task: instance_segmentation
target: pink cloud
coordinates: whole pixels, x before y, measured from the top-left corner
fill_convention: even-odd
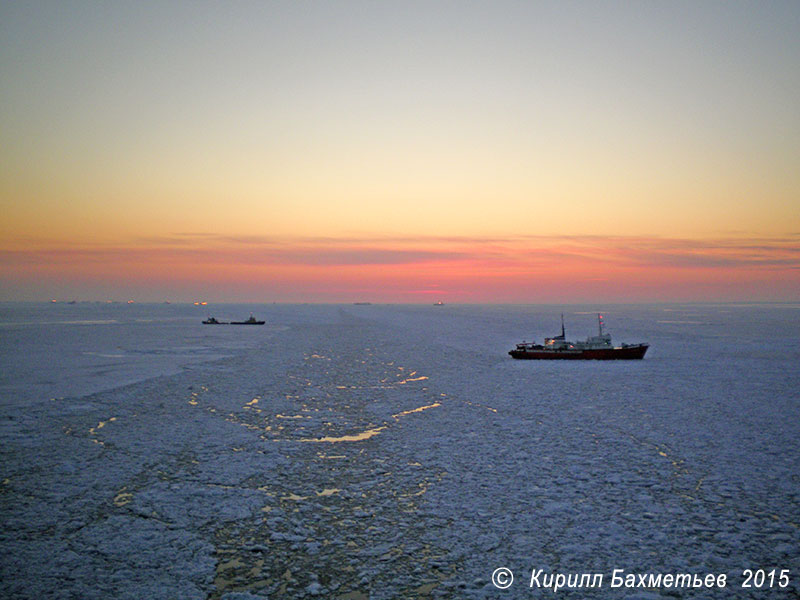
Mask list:
[[[404,237],[282,238],[263,236],[224,236],[208,233],[192,233],[138,239],[114,246],[27,242],[0,250],[0,284],[12,287],[33,279],[81,282],[118,280],[151,282],[166,287],[179,280],[186,286],[223,282],[229,290],[254,288],[265,281],[328,299],[371,290],[383,298],[423,297],[435,294],[485,301],[504,301],[557,294],[614,295],[638,294],[661,298],[665,290],[685,289],[688,294],[736,293],[751,294],[771,286],[787,297],[800,294],[800,236],[754,239],[742,236],[700,240],[638,236],[571,236],[445,237],[411,236]]]

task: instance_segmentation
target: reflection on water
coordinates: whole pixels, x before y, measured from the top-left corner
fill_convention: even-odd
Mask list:
[[[414,409],[403,411],[392,416],[396,419],[402,416],[424,411],[433,408],[441,406],[441,402],[436,402],[429,405],[422,406]]]
[[[100,421],[96,427],[89,428],[89,432],[91,435],[95,435],[97,430],[101,429],[105,426],[110,422],[116,421],[116,417],[112,417],[105,421]]]
[[[387,428],[387,426],[383,426],[375,428],[356,434],[346,435],[337,437],[325,436],[327,437],[308,439],[302,439],[303,442],[316,442],[329,443],[362,441],[371,438]]]
[[[310,499],[314,497],[326,497],[331,496],[340,492],[341,490],[338,488],[325,488],[322,490],[317,492],[313,495],[304,496],[293,493],[287,495],[280,498],[282,500],[298,501],[302,501]]]
[[[292,460],[280,469],[280,478],[266,473],[249,478],[246,486],[264,494],[265,500],[254,519],[222,525],[215,531],[217,571],[211,600],[219,600],[225,593],[269,590],[271,597],[315,596],[317,591],[336,582],[340,586],[330,597],[345,600],[361,600],[371,597],[365,593],[366,564],[392,564],[412,583],[403,598],[428,598],[441,580],[453,576],[452,567],[440,565],[444,552],[423,539],[429,529],[419,521],[419,508],[448,473],[430,466],[422,454],[388,458],[382,449],[398,440],[397,435],[387,436],[387,442],[365,444],[390,430],[397,434],[405,423],[421,424],[453,399],[439,390],[431,391],[429,375],[388,360],[373,349],[343,354],[340,348],[323,346],[303,353],[302,359],[283,374],[281,386],[251,389],[240,401],[202,392],[193,398],[208,414],[216,404],[219,418],[257,432],[263,442],[280,442],[278,451]],[[230,460],[241,461],[253,446],[234,447]],[[387,531],[405,531],[403,540],[386,540]],[[423,579],[413,573],[416,568],[429,575]],[[320,576],[309,580],[309,571]]]
[[[382,431],[388,428],[388,424],[382,426],[369,429],[360,433],[341,436],[328,436],[320,438],[308,439],[300,440],[306,442],[325,442],[330,443],[363,441],[377,435]],[[422,412],[429,409],[441,406],[440,401],[432,404],[422,406],[412,409],[400,412],[391,416],[396,420],[401,417],[416,413]]]
[[[412,378],[408,378],[398,382],[398,385],[402,385],[406,384],[410,382],[426,380],[429,378],[426,376],[419,376],[421,377]]]
[[[120,491],[114,498],[113,501],[114,505],[118,507],[122,507],[130,503],[133,499],[133,494],[129,492],[126,492],[127,486],[124,486]]]

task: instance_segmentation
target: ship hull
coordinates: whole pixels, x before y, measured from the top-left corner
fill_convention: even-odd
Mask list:
[[[516,359],[535,360],[639,360],[643,358],[649,346],[644,344],[619,347],[595,349],[565,349],[561,350],[535,349],[517,349],[509,351],[509,355]]]

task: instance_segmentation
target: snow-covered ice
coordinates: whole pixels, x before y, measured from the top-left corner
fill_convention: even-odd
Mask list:
[[[527,587],[532,573],[604,573],[603,589],[561,590],[556,596],[571,598],[754,598],[767,592],[783,598],[800,592],[800,346],[800,307],[793,305],[612,306],[603,314],[615,341],[650,341],[651,348],[643,362],[515,362],[505,353],[518,341],[556,334],[563,310],[570,338],[586,337],[594,327],[593,307],[275,305],[217,308],[216,317],[256,315],[267,320],[265,327],[204,327],[197,307],[176,305],[3,305],[0,311],[0,441],[2,445],[0,558],[0,596],[7,598],[185,598],[189,599],[324,598],[351,600],[402,598],[536,598],[554,592]],[[634,573],[727,574],[728,587],[696,590],[609,588],[613,569]],[[741,589],[744,569],[790,569],[789,589]],[[498,566],[510,569],[516,581],[505,591],[492,586],[491,575]]]

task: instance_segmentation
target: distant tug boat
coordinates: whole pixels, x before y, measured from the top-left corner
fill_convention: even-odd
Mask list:
[[[250,316],[246,321],[231,321],[230,325],[264,325],[266,321],[262,320],[258,320],[254,317],[252,312]]]
[[[599,335],[589,337],[584,341],[572,342],[566,341],[563,317],[561,335],[545,339],[544,345],[526,342],[518,343],[515,349],[509,351],[509,355],[516,359],[543,360],[567,360],[571,359],[580,360],[627,360],[642,359],[649,347],[647,343],[612,345],[611,336],[603,331],[603,325],[602,315],[598,314],[598,321]]]
[[[213,317],[209,317],[208,319],[202,321],[202,324],[209,325],[264,325],[266,321],[262,320],[257,320],[251,313],[250,317],[244,321],[232,321],[228,322],[224,321],[220,321]]]

